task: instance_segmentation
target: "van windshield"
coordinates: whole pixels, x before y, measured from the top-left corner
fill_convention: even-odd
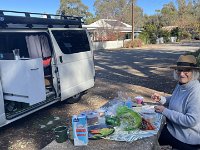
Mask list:
[[[53,34],[61,50],[64,54],[70,54],[77,53],[81,52],[90,51],[90,47],[87,35],[85,30],[52,30],[52,34]]]

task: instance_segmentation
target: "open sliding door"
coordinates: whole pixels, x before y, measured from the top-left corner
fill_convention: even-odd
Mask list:
[[[64,100],[75,95],[88,89],[94,86],[94,71],[93,54],[88,40],[88,36],[85,30],[83,29],[71,29],[73,28],[65,29],[58,29],[52,28],[54,29],[49,29],[49,31],[53,45],[53,48],[55,52],[57,68],[58,68],[58,72],[60,80],[61,96],[61,100]]]

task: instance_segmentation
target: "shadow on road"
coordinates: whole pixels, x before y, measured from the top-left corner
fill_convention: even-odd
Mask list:
[[[137,85],[152,89],[159,91],[163,91],[167,93],[171,93],[176,83],[173,79],[172,75],[173,71],[168,66],[175,64],[177,59],[180,55],[184,53],[183,51],[177,51],[179,52],[171,51],[140,50],[139,49],[135,50],[124,49],[122,50],[101,50],[95,51],[95,59],[96,73],[96,77],[118,83],[119,84],[125,83]]]

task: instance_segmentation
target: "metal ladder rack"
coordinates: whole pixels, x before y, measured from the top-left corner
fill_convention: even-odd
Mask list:
[[[52,28],[57,25],[61,25],[65,27],[65,28],[69,28],[71,26],[75,26],[79,28],[82,28],[82,23],[81,19],[82,17],[71,16],[59,15],[50,14],[40,13],[22,12],[18,11],[0,10],[0,28],[7,28],[9,24],[25,24],[27,28],[34,28],[34,25],[44,25],[48,28]],[[9,14],[20,14],[18,15],[11,15]],[[8,13],[9,15],[6,15],[3,13]],[[41,16],[39,17],[35,17],[36,15]],[[31,15],[35,15],[34,17]],[[24,16],[21,16],[19,15],[23,15]],[[55,18],[52,18],[53,17]]]

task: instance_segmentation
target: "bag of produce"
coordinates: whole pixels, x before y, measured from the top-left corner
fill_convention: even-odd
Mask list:
[[[109,125],[114,126],[112,127],[116,126],[120,126],[120,119],[118,117],[114,116],[106,116],[106,124]]]
[[[141,126],[142,118],[137,112],[135,112],[131,109],[126,106],[120,106],[117,108],[116,115],[119,119],[120,118],[121,127],[126,131],[130,131],[138,128]]]

